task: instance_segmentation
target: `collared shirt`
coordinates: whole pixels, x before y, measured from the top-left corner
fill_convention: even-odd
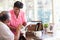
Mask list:
[[[18,27],[19,24],[24,24],[22,23],[26,22],[25,16],[23,11],[21,9],[20,12],[17,18],[16,17],[15,12],[14,14],[14,10],[12,10],[10,11],[11,17],[11,19],[9,23],[10,26],[15,28]],[[16,32],[13,28],[12,32],[15,34],[16,34]]]
[[[11,10],[10,13],[11,13],[11,17],[10,24],[14,26],[12,27],[16,27],[20,24],[23,24],[23,22],[26,22],[24,13],[21,9],[19,14],[17,19],[15,13],[14,15],[14,10]]]

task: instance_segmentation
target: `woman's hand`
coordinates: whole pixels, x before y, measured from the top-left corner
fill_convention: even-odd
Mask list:
[[[21,23],[19,26],[18,24],[18,27],[16,29],[15,39],[18,40],[20,36],[20,31],[22,27]]]
[[[25,22],[23,22],[23,26],[26,26],[27,23]]]

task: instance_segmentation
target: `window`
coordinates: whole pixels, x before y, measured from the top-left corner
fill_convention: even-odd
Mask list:
[[[42,21],[44,23],[52,22],[52,0],[32,0],[34,1],[30,0],[25,0],[26,8],[26,12],[27,20],[30,21]]]

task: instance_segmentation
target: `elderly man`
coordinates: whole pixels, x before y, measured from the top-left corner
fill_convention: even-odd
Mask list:
[[[0,40],[14,40],[14,35],[7,25],[8,21],[9,23],[10,17],[11,16],[9,16],[7,11],[4,11],[0,13]]]

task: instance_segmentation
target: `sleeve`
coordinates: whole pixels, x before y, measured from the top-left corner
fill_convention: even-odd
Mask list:
[[[0,22],[0,34],[4,39],[9,40],[14,40],[14,35],[10,30],[7,25],[6,25],[2,23],[2,25]]]

